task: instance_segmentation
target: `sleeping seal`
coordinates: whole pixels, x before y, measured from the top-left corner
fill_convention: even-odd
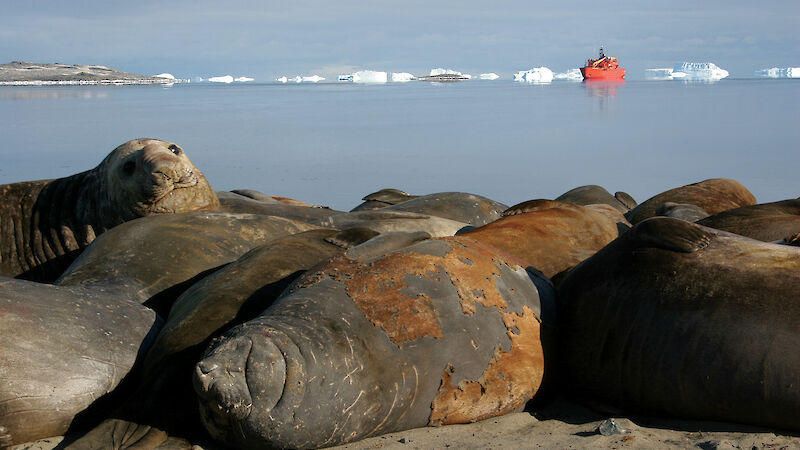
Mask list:
[[[568,382],[567,388],[579,397],[586,397],[646,414],[660,414],[685,418],[735,422],[800,431],[800,338],[800,248],[766,243],[672,218],[656,217],[642,222],[571,271],[558,287],[559,353]]]
[[[800,198],[775,202],[753,205],[727,210],[697,221],[701,225],[730,232],[762,241],[768,242],[777,241],[796,234],[800,232]]]
[[[629,224],[618,210],[606,204],[583,206],[551,200],[532,200],[513,206],[504,212],[504,217],[496,221],[461,234],[472,238],[514,255],[550,278],[573,267],[599,250],[629,228]]]
[[[756,204],[756,199],[748,189],[736,180],[725,178],[714,178],[668,190],[648,199],[624,215],[634,225],[646,219],[657,215],[657,210],[665,203],[670,202],[680,204],[690,204],[695,205],[710,215],[726,210],[743,206]]]
[[[121,223],[143,216],[217,208],[219,204],[217,197],[203,175],[190,161],[181,147],[171,143],[153,139],[137,139],[125,143],[116,148],[94,169],[59,179],[22,182],[0,186],[0,275],[39,281],[53,281],[96,236]]]
[[[545,364],[542,318],[552,314],[553,290],[547,279],[525,270],[515,258],[464,236],[422,241],[386,255],[357,246],[303,276],[260,316],[229,331],[211,345],[195,368],[194,382],[205,427],[220,443],[239,448],[315,448],[335,445],[385,433],[423,426],[471,422],[518,410],[539,389]]]

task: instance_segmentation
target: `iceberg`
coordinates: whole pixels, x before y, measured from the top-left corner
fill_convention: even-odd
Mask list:
[[[365,70],[363,71],[358,71],[352,74],[352,81],[355,83],[386,83],[388,79],[388,75],[387,72]]]
[[[462,76],[470,80],[471,76],[472,75],[467,74],[463,74],[460,72],[450,69],[438,68],[434,68],[436,69],[432,69],[429,76],[446,75],[457,75]]]
[[[485,73],[479,75],[479,79],[482,80],[495,80],[501,77],[498,74],[494,73]]]
[[[574,69],[570,69],[565,72],[557,73],[553,75],[553,78],[558,80],[577,81],[582,81],[583,77],[579,69],[575,68]]]
[[[711,80],[715,81],[726,77],[729,75],[728,71],[720,68],[711,62],[705,63],[682,62],[680,63],[676,63],[671,74],[672,78],[682,77],[678,73],[686,74],[681,78],[695,80]]]
[[[315,75],[310,76],[306,77],[302,77],[302,81],[304,82],[308,82],[317,83],[321,81],[325,80],[325,78],[315,74]]]
[[[645,78],[649,80],[669,80],[673,79],[673,74],[674,72],[672,68],[651,68],[645,70]],[[678,73],[685,75],[681,72]]]
[[[410,73],[400,72],[402,73],[392,73],[391,76],[391,81],[394,82],[408,82],[414,80],[414,75]]]
[[[278,78],[275,81],[282,83],[286,83],[288,82],[288,78],[286,76],[282,76]]]
[[[175,80],[175,78],[172,74],[168,73],[160,73],[162,74],[155,75],[152,77],[159,78],[167,79],[171,80]]]
[[[772,68],[759,70],[755,72],[755,75],[760,77],[775,78],[800,78],[800,67],[796,67],[782,68],[774,67]]]
[[[301,83],[303,81],[303,77],[298,75],[291,80],[294,81],[296,83]]]
[[[552,71],[546,67],[538,67],[525,71],[521,71],[514,74],[514,81],[533,83],[551,83],[554,76]]]
[[[247,82],[254,81],[254,78],[246,77],[242,76],[244,77],[238,77],[234,79],[234,81],[239,82]]]
[[[207,80],[210,82],[219,83],[232,83],[234,80],[233,76],[227,75],[225,76],[211,77]]]

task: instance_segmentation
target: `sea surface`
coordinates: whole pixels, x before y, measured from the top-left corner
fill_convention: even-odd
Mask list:
[[[799,197],[798,161],[800,157],[800,79],[725,79],[715,83],[668,81],[628,81],[621,84],[566,82],[538,85],[501,80],[452,83],[391,83],[382,85],[326,84],[178,84],[171,86],[68,86],[0,87],[0,184],[65,176],[95,167],[115,146],[137,137],[152,137],[179,143],[217,191],[245,188],[343,210],[354,208],[363,196],[383,188],[398,188],[415,195],[456,190],[478,194],[509,205],[536,198],[553,198],[579,185],[600,184],[611,192],[626,191],[640,202],[664,190],[710,178],[727,177],[741,181],[761,203]]]

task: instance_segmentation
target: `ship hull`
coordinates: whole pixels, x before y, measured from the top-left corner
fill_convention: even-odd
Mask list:
[[[625,68],[610,68],[588,67],[581,67],[580,70],[584,80],[624,80],[625,74]]]

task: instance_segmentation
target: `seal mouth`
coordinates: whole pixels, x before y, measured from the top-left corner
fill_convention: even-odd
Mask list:
[[[258,416],[273,409],[283,395],[286,381],[286,362],[282,353],[266,334],[254,336],[239,336],[229,339],[224,338],[195,366],[194,381],[195,389],[200,401],[204,421],[208,429],[219,436],[224,436],[231,428],[231,424],[239,424],[232,429],[241,429],[255,410]]]
[[[172,196],[179,190],[195,187],[201,182],[193,169],[182,169],[180,170],[157,170],[152,172],[151,176],[153,181],[152,192],[153,196],[151,214],[165,214],[177,212],[178,208],[174,207],[175,200]]]
[[[223,341],[196,365],[194,377],[195,390],[214,415],[240,420],[246,418],[252,406],[252,398],[245,375],[247,361],[252,348],[252,342],[247,336]]]

